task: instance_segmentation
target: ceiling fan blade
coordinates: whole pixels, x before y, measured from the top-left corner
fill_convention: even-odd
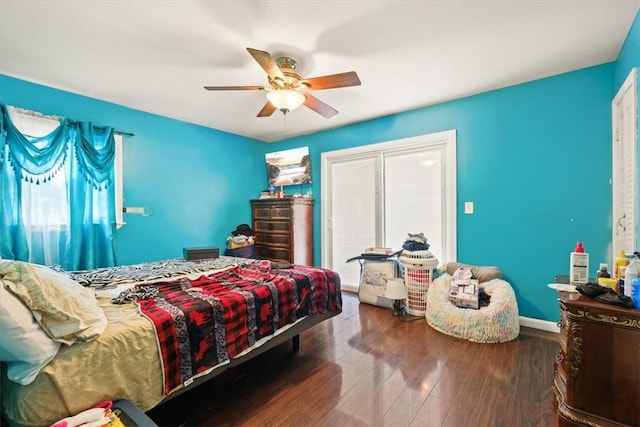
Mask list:
[[[322,76],[313,78],[305,79],[304,82],[309,86],[309,90],[319,90],[353,86],[357,86],[361,84],[361,82],[356,72],[352,71],[338,74]]]
[[[268,101],[267,102],[260,111],[257,116],[258,117],[268,117],[272,115],[275,111],[276,107]]]
[[[264,86],[205,86],[204,89],[211,91],[217,91],[238,90],[264,90]]]
[[[338,113],[338,111],[311,95],[307,93],[305,95],[306,101],[305,99],[304,105],[314,111],[326,118],[332,117]]]
[[[285,77],[273,58],[268,52],[250,48],[246,48],[247,50],[259,64],[267,73],[271,79],[278,80],[282,82],[285,82]]]

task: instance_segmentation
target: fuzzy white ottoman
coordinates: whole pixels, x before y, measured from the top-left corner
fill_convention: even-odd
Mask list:
[[[429,325],[442,333],[480,343],[493,343],[511,341],[519,335],[519,314],[514,291],[509,283],[501,279],[493,279],[479,284],[490,297],[489,305],[480,309],[460,308],[451,303],[448,299],[452,276],[448,274],[443,274],[430,285],[427,294],[427,307],[425,316]]]

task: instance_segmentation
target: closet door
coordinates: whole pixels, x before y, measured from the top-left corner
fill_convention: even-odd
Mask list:
[[[637,234],[638,196],[638,173],[637,150],[638,143],[637,122],[637,69],[633,69],[623,84],[612,103],[613,158],[612,173],[613,212],[612,219],[612,258],[613,260],[622,249],[628,254],[638,250]]]

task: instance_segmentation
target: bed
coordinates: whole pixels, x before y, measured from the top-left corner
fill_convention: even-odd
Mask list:
[[[9,379],[17,362],[2,363],[2,412],[10,424],[35,426],[48,425],[67,416],[75,414],[105,400],[127,399],[146,411],[218,375],[224,371],[291,339],[296,350],[300,332],[341,313],[340,279],[335,272],[323,268],[285,265],[241,258],[221,257],[217,259],[194,261],[175,260],[80,272],[57,272],[42,266],[35,266],[36,280],[61,280],[74,292],[94,294],[98,314],[85,316],[80,333],[63,335],[61,340],[54,341],[51,361],[43,355],[36,373],[31,369],[28,380],[18,377],[24,384]],[[18,261],[0,261],[1,301],[6,310],[8,290],[19,298],[22,288],[14,284],[29,274],[8,273],[7,265]],[[43,317],[37,320],[36,333],[47,332],[36,348],[51,346],[50,339],[61,327]],[[78,304],[62,303],[51,310],[67,305],[76,307],[89,305],[82,301]],[[19,265],[27,271],[34,265]]]

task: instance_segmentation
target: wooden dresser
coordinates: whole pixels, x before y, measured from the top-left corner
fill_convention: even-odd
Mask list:
[[[553,387],[555,394],[558,408],[556,420],[558,426],[640,426],[640,310],[624,308],[601,303],[581,295],[577,300],[560,298],[561,321],[560,326],[560,348],[555,362]]]
[[[259,257],[276,261],[282,261],[302,265],[313,265],[313,212],[314,200],[310,198],[282,198],[280,199],[257,199],[251,200],[253,224],[253,229],[255,233],[255,244]]]

